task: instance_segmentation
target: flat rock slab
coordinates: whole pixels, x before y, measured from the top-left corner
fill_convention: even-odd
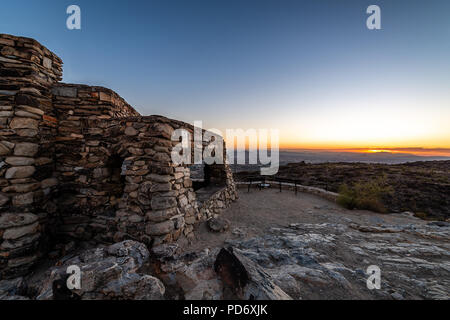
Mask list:
[[[34,223],[38,220],[38,216],[34,214],[28,213],[2,213],[4,214],[0,214],[0,229],[6,229],[15,227],[19,227],[29,225]]]

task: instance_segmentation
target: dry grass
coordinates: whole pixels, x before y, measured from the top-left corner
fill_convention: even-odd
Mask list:
[[[337,200],[338,204],[350,210],[359,209],[368,210],[381,213],[385,213],[388,211],[382,201],[383,196],[390,195],[393,191],[392,187],[388,186],[386,182],[386,177],[376,179],[366,182],[360,182],[354,183],[351,187],[344,183],[339,190],[339,196]]]

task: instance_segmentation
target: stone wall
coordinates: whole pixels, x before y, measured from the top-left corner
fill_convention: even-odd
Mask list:
[[[193,239],[194,224],[212,217],[236,198],[236,189],[228,164],[205,166],[205,174],[208,178],[203,189],[194,191],[188,166],[177,166],[171,160],[171,150],[179,142],[171,141],[172,131],[183,128],[193,133],[193,127],[183,122],[159,116],[142,116],[116,93],[109,89],[84,85],[58,83],[62,76],[62,61],[47,49],[32,39],[0,34],[0,247],[0,278],[25,274],[46,251],[50,241],[79,240],[95,240],[105,242],[116,242],[126,239],[140,240],[150,246],[182,239]]]
[[[57,199],[59,216],[57,232],[59,236],[67,236],[78,239],[89,239],[93,237],[113,239],[105,230],[106,221],[113,219],[116,205],[123,192],[120,171],[121,164],[110,164],[113,159],[113,146],[117,143],[116,138],[120,132],[119,123],[108,121],[114,118],[120,118],[140,115],[130,105],[113,91],[105,88],[82,85],[58,84],[52,87],[54,109],[59,121],[58,131],[56,139],[56,170],[60,184]]]
[[[151,237],[153,245],[177,240],[180,236],[193,237],[193,223],[210,218],[210,211],[216,210],[215,206],[210,203],[205,207],[199,205],[196,192],[192,188],[189,168],[185,165],[176,166],[171,160],[172,148],[180,142],[171,141],[172,132],[177,129],[185,129],[193,135],[193,127],[185,123],[157,116],[123,120],[125,137],[119,143],[119,155],[129,161],[125,172],[126,178],[126,183],[124,196],[119,204],[120,208],[116,215],[120,220],[119,231],[129,233],[129,228],[133,228],[131,233],[143,234],[143,237]],[[222,195],[212,199],[223,200],[223,206],[236,197],[236,192],[230,169],[226,164],[216,164],[214,170],[217,174],[216,177],[223,178],[220,188]],[[143,226],[145,224],[145,230],[136,230]],[[218,200],[218,206],[222,205]],[[133,224],[136,220],[138,224]]]
[[[199,203],[193,188],[188,166],[175,166],[171,160],[172,147],[179,143],[171,141],[172,131],[183,128],[193,133],[193,127],[185,123],[158,116],[132,117],[118,119],[88,119],[81,132],[82,139],[72,140],[68,146],[66,141],[57,143],[57,150],[64,150],[57,155],[57,170],[60,176],[59,196],[58,201],[61,225],[58,229],[59,233],[70,237],[88,239],[92,238],[103,241],[120,241],[127,238],[137,239],[148,244],[156,244],[178,240],[182,236],[192,239],[193,223],[210,218],[235,198],[235,190],[231,172],[227,165],[214,165],[213,177],[224,179],[219,193],[206,203]]]
[[[62,62],[59,58],[33,39],[15,37],[1,34],[0,39],[0,161],[0,276],[5,273],[13,274],[26,269],[37,259],[39,251],[36,240],[47,223],[49,213],[53,212],[50,199],[57,182],[53,176],[54,172],[53,154],[57,123],[52,106],[50,87],[62,77]]]

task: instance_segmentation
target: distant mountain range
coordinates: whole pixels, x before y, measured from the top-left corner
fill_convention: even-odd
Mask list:
[[[411,153],[389,152],[356,152],[346,151],[324,150],[279,150],[279,165],[285,165],[289,163],[307,162],[305,163],[348,162],[372,163],[397,164],[420,161],[433,161],[450,160],[450,156],[442,156],[416,155]],[[239,171],[244,168],[247,170],[252,167],[256,168],[260,166],[248,164],[249,152],[247,149],[247,151],[235,151],[235,159],[237,159],[237,153],[242,154],[244,152],[247,160],[245,165],[237,165]],[[233,160],[229,162],[233,164]]]
[[[394,164],[410,162],[423,161],[450,160],[450,157],[442,156],[429,156],[423,155],[423,156],[407,153],[379,152],[370,153],[366,152],[331,151],[323,150],[285,150],[280,152],[280,164],[285,164],[293,162],[299,162],[304,161],[308,163],[335,162],[351,162],[374,163],[379,163]]]

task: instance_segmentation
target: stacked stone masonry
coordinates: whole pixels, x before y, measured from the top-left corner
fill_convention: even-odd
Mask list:
[[[193,134],[193,126],[160,116],[142,116],[115,92],[106,88],[62,83],[62,60],[33,39],[0,34],[0,260],[0,279],[25,274],[45,254],[50,242],[55,239],[94,240],[104,242],[116,242],[126,239],[142,241],[149,246],[183,239],[193,239],[194,224],[214,216],[236,199],[236,189],[230,169],[226,163],[206,166],[209,184],[202,196],[193,189],[189,167],[185,165],[176,166],[171,160],[172,148],[180,142],[171,140],[173,130],[184,128]]]

